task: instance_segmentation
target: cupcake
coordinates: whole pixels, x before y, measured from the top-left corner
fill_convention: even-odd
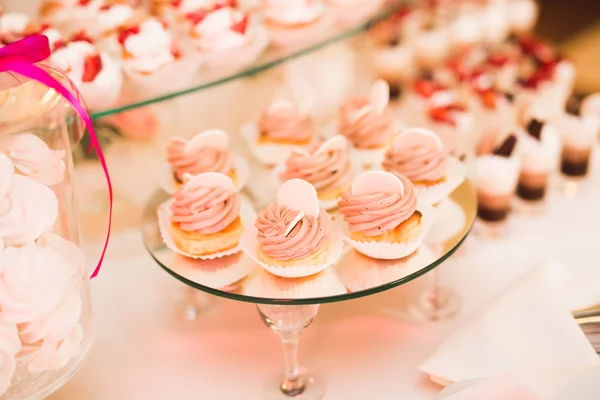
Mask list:
[[[381,160],[385,151],[396,132],[396,128],[388,109],[389,95],[389,87],[385,81],[377,80],[372,87],[369,97],[353,97],[341,105],[339,115],[339,123],[338,132],[347,138],[351,144],[358,162],[365,165],[378,164]]]
[[[517,135],[511,135],[491,154],[479,156],[476,160],[475,183],[477,193],[478,205],[478,217],[483,221],[496,223],[504,221],[508,217],[512,198],[515,193],[519,176],[520,168],[520,164],[519,160],[516,156],[515,148],[517,143]]]
[[[314,123],[307,111],[298,109],[292,102],[285,100],[275,100],[261,113],[257,123],[249,122],[242,127],[242,135],[255,155],[263,164],[272,165],[284,162],[295,148],[308,146],[312,143],[314,135]]]
[[[173,196],[173,200],[170,206],[171,216],[171,228],[170,233],[176,247],[184,253],[201,258],[216,258],[219,254],[226,255],[239,251],[237,247],[244,227],[240,218],[241,200],[231,179],[225,175],[213,172],[208,172],[189,179]]]
[[[293,151],[283,165],[275,170],[281,183],[294,178],[306,180],[315,188],[322,208],[327,210],[337,207],[337,200],[341,192],[348,189],[352,180],[352,168],[347,141],[344,136],[337,135],[319,146],[315,146],[309,150],[297,149]]]
[[[533,118],[528,124],[525,132],[519,132],[519,146],[518,150],[521,158],[521,168],[517,188],[517,195],[522,199],[526,201],[537,201],[541,200],[545,197],[546,191],[550,176],[557,166],[560,152],[561,145],[559,133],[555,127],[542,121]]]
[[[279,47],[293,48],[317,42],[327,31],[331,26],[332,20],[320,0],[265,0],[264,19],[272,44]]]
[[[268,44],[268,34],[261,22],[255,15],[245,13],[233,7],[222,7],[212,10],[201,10],[186,14],[187,37],[191,44],[202,57],[208,67],[222,74],[224,69],[229,70],[234,70],[248,65],[255,61]]]
[[[140,22],[129,24],[119,27],[116,36],[119,50],[119,54],[124,72],[130,81],[141,90],[153,95],[183,88],[190,82],[197,71],[199,60],[181,49],[163,23],[155,18],[148,18]]]
[[[42,0],[39,12],[40,17],[43,22],[48,22],[55,26],[65,35],[70,35],[81,30],[92,31],[96,25],[98,12],[104,1],[102,0]]]
[[[284,183],[278,191],[276,200],[259,213],[254,227],[249,228],[244,232],[240,245],[246,253],[268,271],[275,275],[291,278],[295,278],[313,275],[323,270],[337,261],[342,252],[343,244],[339,232],[332,223],[330,215],[320,209],[316,191],[312,185],[300,179],[292,179]]]
[[[229,138],[224,131],[214,129],[201,132],[197,134],[189,140],[179,137],[173,138],[167,149],[167,160],[169,164],[169,175],[176,188],[183,185],[187,173],[193,176],[208,172],[215,172],[226,175],[231,179],[238,190],[242,188],[249,176],[247,162],[229,149]],[[172,191],[172,182],[165,186]]]
[[[121,69],[115,60],[106,53],[100,51],[92,44],[90,39],[81,34],[70,41],[60,46],[53,52],[50,58],[51,62],[64,71],[81,93],[88,107],[93,110],[104,109],[112,106],[118,101],[121,91],[123,80]]]
[[[381,259],[398,259],[412,254],[420,245],[431,223],[429,212],[417,210],[417,200],[416,189],[409,179],[404,176],[399,177],[390,173],[381,171],[367,171],[356,177],[349,192],[342,193],[339,203],[340,210],[347,225],[348,231],[345,239],[355,250],[369,257]]]
[[[419,201],[424,204],[433,205],[437,204],[455,190],[466,177],[466,167],[457,159],[447,155],[441,140],[436,134],[428,130],[420,128],[412,128],[404,131],[395,138],[390,149],[386,153],[384,161],[382,165],[384,169],[400,178],[405,177],[409,179],[415,187]]]

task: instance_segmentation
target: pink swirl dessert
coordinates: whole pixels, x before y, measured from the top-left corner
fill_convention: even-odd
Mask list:
[[[440,139],[431,132],[430,135],[420,134],[400,135],[397,137],[392,146],[386,153],[383,167],[386,171],[390,172],[399,177],[405,176],[415,185],[431,186],[445,181],[447,168],[446,155]]]
[[[12,139],[7,149],[7,155],[12,161],[16,169],[23,174],[28,176],[40,183],[47,186],[51,186],[62,182],[66,166],[63,158],[65,154],[65,150],[52,150],[48,146],[42,139],[30,133],[26,133],[17,136]]]
[[[180,250],[195,256],[206,256],[235,248],[238,244],[243,228],[240,217],[241,201],[235,190],[232,181],[224,175],[215,173],[206,173],[195,177],[190,180],[175,193],[171,207],[172,234],[176,245]],[[215,184],[206,178],[216,176],[221,180],[226,180],[226,185]]]
[[[395,192],[389,193],[384,191],[369,193],[364,193],[356,195],[350,192],[342,193],[339,203],[341,212],[348,225],[353,240],[365,242],[379,242],[406,243],[412,241],[421,234],[421,213],[416,210],[417,200],[415,187],[406,176],[398,175],[404,187],[404,194]]]
[[[290,266],[317,265],[325,262],[327,255],[327,236],[331,228],[331,218],[325,211],[321,210],[316,218],[302,213],[301,218],[300,212],[272,202],[268,207],[260,212],[255,224],[257,231],[257,238],[260,246],[258,254],[259,260],[267,264],[285,267]],[[300,218],[292,230],[286,235],[289,225],[294,223]]]
[[[303,146],[310,144],[312,140],[314,132],[313,122],[308,114],[300,112],[292,102],[282,100],[274,102],[266,109],[261,113],[258,123],[259,136],[258,145],[270,143]]]
[[[370,150],[383,148],[388,144],[394,131],[392,118],[387,110],[380,113],[375,110],[367,98],[358,97],[351,99],[343,104],[340,109],[339,133],[345,136],[355,148],[362,150]]]
[[[284,182],[290,179],[297,178],[302,179],[310,183],[317,191],[318,196],[320,200],[334,200],[339,196],[340,192],[346,190],[351,183],[352,173],[352,169],[347,148],[334,148],[324,152],[319,152],[317,147],[314,151],[307,153],[296,151],[292,153],[285,163],[285,170],[280,176],[280,180]]]
[[[13,377],[16,370],[16,361],[15,357],[21,349],[21,342],[20,342],[16,325],[5,320],[0,313],[0,395],[4,394],[10,386]]]
[[[213,10],[202,10],[190,13],[186,15],[187,20],[191,23],[190,36],[198,50],[209,53],[214,52],[220,52],[244,46],[249,39],[247,32],[249,17],[240,11],[232,7],[223,7]]]
[[[236,181],[236,174],[234,166],[234,156],[229,149],[210,146],[205,146],[197,148],[190,152],[185,152],[186,145],[188,144],[188,140],[180,137],[175,137],[167,148],[167,160],[170,165],[173,172],[176,183],[181,184],[184,180],[184,175],[189,174],[196,175],[207,172],[217,172],[229,176],[232,180]]]

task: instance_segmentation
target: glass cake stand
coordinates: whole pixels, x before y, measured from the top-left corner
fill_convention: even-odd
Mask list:
[[[472,184],[466,180],[450,197],[459,205],[466,217],[459,233],[449,237],[442,253],[437,255],[424,244],[413,255],[399,260],[376,260],[364,256],[348,248],[337,264],[311,277],[291,279],[277,277],[262,269],[243,253],[208,261],[197,260],[184,257],[169,249],[162,240],[158,224],[157,208],[170,197],[160,190],[154,194],[144,210],[142,222],[142,233],[146,248],[155,261],[170,275],[194,289],[220,297],[256,304],[261,318],[269,328],[280,337],[284,354],[284,372],[266,387],[267,400],[290,399],[322,399],[324,394],[324,387],[320,379],[301,368],[298,359],[299,333],[310,324],[317,314],[320,304],[343,301],[371,295],[405,284],[439,266],[459,248],[469,233],[476,215],[476,197]]]

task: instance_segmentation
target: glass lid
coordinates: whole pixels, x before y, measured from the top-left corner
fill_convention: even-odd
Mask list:
[[[346,246],[343,255],[336,264],[312,276],[301,278],[281,278],[269,273],[242,252],[233,255],[206,261],[184,257],[168,248],[160,234],[157,209],[170,198],[166,192],[157,191],[147,205],[142,218],[142,232],[145,245],[153,258],[165,271],[182,282],[196,289],[218,296],[240,301],[263,304],[318,304],[348,300],[381,292],[409,282],[440,265],[458,249],[469,233],[476,216],[477,207],[474,186],[467,180],[452,193],[449,199],[438,205],[438,219],[425,238],[425,243],[431,243],[434,237],[436,246],[421,245],[419,249],[410,256],[397,260],[377,260],[362,255]]]

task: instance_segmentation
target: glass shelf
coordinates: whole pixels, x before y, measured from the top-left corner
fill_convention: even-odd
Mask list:
[[[91,115],[93,119],[97,119],[162,102],[218,86],[239,79],[254,76],[294,59],[310,54],[331,45],[349,38],[362,32],[406,6],[407,2],[395,0],[391,4],[379,11],[366,20],[352,26],[335,24],[329,33],[323,38],[315,43],[308,44],[302,47],[289,50],[270,48],[261,55],[258,60],[249,66],[229,74],[206,77],[202,77],[197,74],[195,81],[191,86],[180,90],[136,100],[130,103],[103,110],[92,111]]]
[[[142,233],[146,248],[154,259],[166,272],[187,285],[210,294],[235,300],[259,304],[275,304],[296,305],[319,304],[342,301],[374,294],[406,283],[426,273],[441,264],[459,248],[469,233],[476,216],[476,198],[473,186],[469,181],[465,181],[450,197],[459,207],[464,214],[464,224],[458,233],[448,239],[437,249],[437,256],[424,244],[415,254],[400,260],[374,260],[361,255],[352,250],[346,251],[337,265],[311,277],[292,279],[275,277],[258,266],[242,253],[224,258],[207,261],[190,259],[173,252],[164,244],[158,227],[157,208],[170,197],[164,191],[155,192],[145,209],[142,220]]]

